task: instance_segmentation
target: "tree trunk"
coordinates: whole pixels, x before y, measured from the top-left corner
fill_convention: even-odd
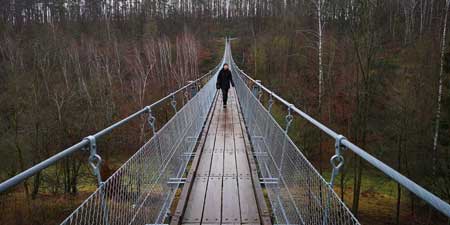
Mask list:
[[[318,91],[318,118],[321,119],[322,115],[322,107],[323,85],[323,72],[322,53],[323,24],[322,12],[323,0],[317,0],[316,6],[317,10],[318,22],[318,86],[319,84]],[[322,160],[323,156],[322,143],[322,133],[323,132],[319,131],[319,169],[320,174],[322,174],[323,170]]]
[[[446,0],[445,14],[443,24],[442,34],[441,47],[440,63],[439,78],[438,87],[437,108],[435,118],[435,128],[433,140],[432,165],[432,171],[433,175],[435,175],[437,171],[436,164],[437,166],[437,157],[438,139],[440,131],[441,111],[442,99],[443,79],[444,59],[444,55],[446,47],[446,36],[447,22],[448,12],[450,0]]]

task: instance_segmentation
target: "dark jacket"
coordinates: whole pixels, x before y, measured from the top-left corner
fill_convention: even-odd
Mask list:
[[[222,68],[218,76],[216,85],[217,89],[223,89],[228,90],[230,87],[230,82],[233,87],[234,87],[234,83],[232,79],[232,75],[230,70],[225,70]]]

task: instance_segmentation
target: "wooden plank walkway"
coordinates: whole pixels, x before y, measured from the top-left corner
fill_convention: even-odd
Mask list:
[[[227,109],[222,108],[222,97],[220,92],[216,97],[215,104],[209,116],[194,159],[174,215],[171,221],[171,225],[182,224],[196,225],[203,224],[271,224],[270,217],[258,180],[255,162],[253,158],[250,145],[246,134],[246,130],[239,107],[239,103],[234,89],[230,89]]]

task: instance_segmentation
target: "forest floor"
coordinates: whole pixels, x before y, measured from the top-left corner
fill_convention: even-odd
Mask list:
[[[368,169],[362,175],[361,193],[359,203],[359,209],[358,218],[362,224],[371,224],[375,225],[390,224],[396,224],[397,200],[397,183],[376,171]],[[426,203],[415,198],[414,209],[411,206],[411,194],[406,190],[403,187],[401,192],[400,217],[400,224],[431,224],[427,222],[429,215],[429,207]],[[351,209],[353,198],[353,176],[347,173],[344,182],[344,200],[347,206]],[[432,220],[432,224],[440,224],[444,225],[447,224],[447,220],[441,215],[431,214]],[[341,198],[340,177],[339,175],[336,179],[334,189],[337,195]],[[326,169],[323,173],[324,178],[328,180],[331,174],[331,169]]]

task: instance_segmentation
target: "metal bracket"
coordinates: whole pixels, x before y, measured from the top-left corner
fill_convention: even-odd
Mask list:
[[[268,103],[268,110],[270,114],[271,112],[274,101],[273,98],[273,92],[270,92]]]
[[[100,167],[101,167],[102,159],[97,153],[97,149],[96,140],[95,136],[91,135],[83,139],[86,140],[89,142],[89,147],[90,155],[88,160],[89,162],[89,164],[93,170],[94,175],[97,177],[98,186],[100,187],[103,183],[101,176]]]
[[[256,80],[254,84],[252,86],[252,92],[254,96],[258,98],[258,100],[260,100],[261,94],[261,88],[258,84],[262,83],[261,82],[260,80]]]
[[[175,95],[173,92],[172,95],[171,105],[173,108],[175,112],[176,114],[177,112],[177,106],[176,108],[177,103],[176,100]]]
[[[155,125],[156,119],[153,115],[152,110],[150,106],[147,106],[145,107],[148,113],[148,116],[147,121],[152,130],[152,135],[154,136],[156,133],[156,129]]]
[[[197,94],[198,90],[197,82],[193,81],[188,81],[189,84],[191,84],[191,89],[190,87],[191,94],[191,98],[195,96]]]
[[[285,118],[286,122],[285,132],[287,135],[288,131],[288,130],[293,120],[293,117],[291,113],[293,104],[289,104],[288,107],[288,113]]]
[[[330,162],[333,168],[329,184],[332,188],[334,185],[334,181],[339,172],[340,168],[344,165],[344,158],[341,153],[341,151],[342,141],[347,139],[342,135],[338,135],[336,138],[335,143],[335,155],[334,155],[330,158]]]
[[[187,89],[185,89],[185,91],[183,93],[182,105],[184,105],[190,100],[190,97]],[[186,100],[186,103],[185,102]]]
[[[283,141],[281,157],[280,161],[280,165],[278,169],[278,172],[281,178],[281,175],[283,167],[285,155],[287,141],[289,137],[288,134],[288,132],[293,120],[293,117],[291,113],[292,104],[289,104],[288,107],[288,113],[285,117],[286,122],[286,126],[284,132],[284,137]]]

